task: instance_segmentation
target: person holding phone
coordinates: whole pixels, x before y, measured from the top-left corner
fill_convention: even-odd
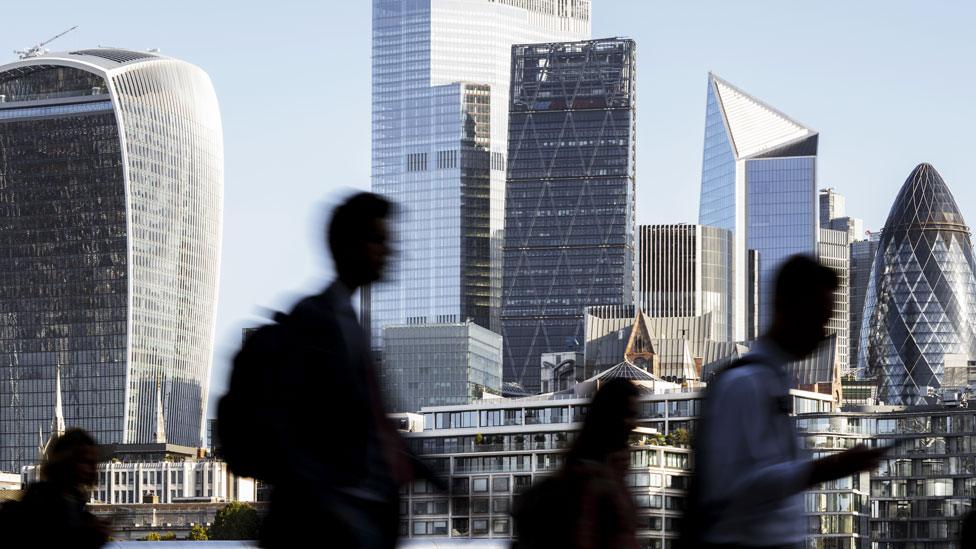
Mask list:
[[[875,468],[887,449],[859,446],[815,461],[804,454],[791,415],[790,378],[786,369],[787,364],[808,356],[826,336],[825,326],[832,313],[833,295],[838,283],[836,275],[811,257],[797,255],[788,259],[779,270],[775,285],[774,314],[769,331],[753,346],[752,351],[710,383],[695,441],[695,469],[682,538],[683,547],[762,547],[797,548],[803,546],[806,529],[802,492],[818,484]]]

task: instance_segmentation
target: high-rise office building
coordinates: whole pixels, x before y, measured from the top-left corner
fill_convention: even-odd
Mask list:
[[[389,407],[393,412],[416,412],[425,406],[464,404],[480,399],[486,394],[500,395],[502,388],[502,337],[471,322],[465,323],[386,326],[384,330],[384,360],[379,379]]]
[[[590,0],[373,0],[372,51],[372,190],[393,200],[400,206],[391,232],[397,252],[391,262],[387,280],[370,288],[363,318],[369,321],[372,345],[382,347],[382,326],[397,324],[464,322],[468,319],[497,332],[501,294],[502,256],[511,46],[517,43],[586,39],[590,34]]]
[[[846,198],[831,188],[826,188],[819,191],[819,227],[847,232],[850,243],[864,239],[864,233],[863,220],[847,215],[846,210]]]
[[[836,356],[840,369],[846,372],[849,368],[849,351],[850,317],[849,311],[850,289],[850,245],[847,232],[824,228],[820,228],[817,246],[818,250],[817,257],[821,264],[830,268],[834,271],[838,279],[838,286],[834,292],[834,304],[833,311],[827,326],[827,333],[836,335]]]
[[[969,230],[947,185],[931,165],[922,163],[912,171],[895,199],[880,239],[866,297],[861,332],[861,345],[858,364],[862,376],[876,376],[880,383],[879,397],[888,404],[925,404],[930,389],[936,391],[942,388],[950,366],[958,365],[963,369],[976,357],[976,266]]]
[[[715,325],[711,333],[717,341],[731,341],[732,285],[732,233],[725,229],[692,224],[646,225],[638,227],[637,303],[645,314],[651,317],[691,317],[712,313],[711,318]]]
[[[861,326],[864,310],[865,298],[878,247],[880,233],[873,233],[865,240],[851,242],[850,263],[850,289],[849,310],[850,314],[849,347],[849,355],[850,369],[857,369],[860,342]]]
[[[846,198],[842,195],[836,192],[831,186],[820,190],[818,195],[819,207],[819,219],[820,227],[825,228],[831,228],[830,225],[831,220],[844,217],[846,216]]]
[[[765,330],[770,320],[775,272],[782,261],[791,255],[799,253],[815,254],[817,235],[816,161],[818,133],[710,73],[708,83],[699,223],[732,230],[734,242],[733,335],[736,340],[744,340],[749,332],[747,283],[749,250],[759,251],[759,330]]]
[[[35,460],[39,431],[52,415],[53,389],[59,369],[66,424],[87,429],[102,443],[138,443],[152,440],[159,393],[164,401],[169,442],[196,447],[202,443],[211,367],[220,252],[223,181],[222,131],[217,99],[207,73],[194,65],[157,54],[113,49],[94,49],[42,55],[0,66],[0,270],[3,274],[0,325],[0,469],[12,470]]]
[[[542,353],[580,349],[583,341],[583,308],[589,305],[624,305],[633,303],[634,274],[635,144],[635,45],[632,40],[616,38],[577,42],[514,46],[509,142],[509,163],[506,205],[505,264],[502,323],[505,380],[520,383],[527,390],[538,391],[540,362]]]

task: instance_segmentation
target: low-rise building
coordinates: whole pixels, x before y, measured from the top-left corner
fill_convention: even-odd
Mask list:
[[[813,413],[797,418],[798,430],[804,438],[806,447],[818,456],[840,451],[858,444],[894,446],[877,470],[817,487],[806,496],[813,547],[868,547],[872,549],[933,548],[958,549],[962,518],[973,509],[976,485],[976,410],[939,406],[863,406],[846,408],[841,412]]]
[[[101,445],[101,452],[108,459],[98,465],[98,481],[91,491],[89,503],[113,504],[202,502],[256,501],[255,480],[234,475],[223,461],[206,455],[201,449],[165,443],[146,444]],[[40,479],[40,466],[23,467],[21,475],[25,485]]]
[[[631,439],[631,468],[628,479],[639,514],[638,533],[642,547],[665,548],[676,537],[691,466],[691,450],[685,443],[687,433],[692,432],[704,393],[663,380],[625,361],[579,384],[569,390],[524,398],[484,400],[465,405],[423,407],[424,430],[404,433],[409,445],[433,470],[449,478],[449,493],[437,492],[427,481],[418,481],[402,491],[400,533],[405,538],[443,537],[509,540],[513,535],[511,512],[513,497],[537,480],[553,473],[563,464],[563,454],[574,441],[588,409],[590,398],[604,380],[621,377],[632,380],[640,389],[639,427]],[[830,396],[802,391],[791,392],[796,410],[829,411],[833,405]]]
[[[226,504],[214,502],[188,502],[180,503],[104,504],[90,504],[88,508],[94,515],[110,524],[113,538],[120,541],[143,540],[152,532],[161,535],[172,534],[178,539],[186,539],[193,527],[198,525],[207,528],[212,524],[216,515]],[[250,503],[262,518],[267,512],[267,503]]]
[[[469,321],[461,323],[405,325],[388,326],[383,329],[383,359],[379,371],[379,381],[391,410],[395,412],[416,412],[423,406],[467,403],[487,395],[500,395],[502,391],[502,336]]]

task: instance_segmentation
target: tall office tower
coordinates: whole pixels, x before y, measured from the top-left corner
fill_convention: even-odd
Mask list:
[[[850,314],[849,347],[849,354],[850,369],[857,369],[860,342],[861,326],[864,310],[865,299],[869,281],[878,247],[880,233],[872,233],[868,239],[852,242],[850,254],[850,289],[849,310]]]
[[[866,298],[861,333],[861,348],[858,365],[862,376],[876,376],[880,382],[879,397],[888,404],[924,404],[930,389],[941,389],[951,366],[959,364],[963,368],[976,358],[976,266],[969,230],[949,189],[937,171],[930,164],[920,164],[909,175],[894,202],[880,239]]]
[[[845,232],[848,236],[848,240],[852,243],[865,239],[865,233],[863,220],[854,217],[846,216],[845,217],[835,218],[831,219],[828,225],[820,227]]]
[[[832,188],[827,188],[819,190],[819,225],[823,228],[847,232],[849,241],[853,243],[864,238],[863,220],[846,215],[846,200],[844,196],[838,193]]]
[[[819,203],[819,222],[821,227],[826,228],[830,228],[830,222],[832,219],[841,218],[846,216],[846,200],[844,196],[834,191],[832,187],[820,189],[818,197]]]
[[[834,306],[832,315],[828,323],[827,333],[836,335],[836,350],[835,355],[841,371],[846,372],[849,368],[849,358],[850,310],[849,306],[850,292],[850,244],[847,232],[823,228],[819,228],[818,251],[817,256],[821,264],[830,268],[835,272],[838,278],[838,286],[834,292]]]
[[[583,308],[590,305],[620,305],[633,304],[635,204],[635,45],[632,40],[615,38],[589,41],[515,46],[513,50],[506,218],[504,292],[502,315],[505,381],[520,383],[526,390],[538,391],[540,362],[542,353],[580,349],[583,341]]]
[[[400,205],[391,235],[396,249],[386,282],[374,285],[370,290],[368,319],[373,347],[381,347],[383,325],[473,321],[498,333],[502,275],[502,256],[511,46],[517,43],[586,39],[590,34],[590,0],[373,0],[372,55],[372,189]]]
[[[192,64],[155,54],[114,49],[91,49],[32,57],[0,67],[0,270],[4,276],[0,289],[0,439],[0,469],[12,470],[35,460],[39,430],[51,415],[53,389],[59,368],[66,424],[87,429],[102,443],[138,443],[151,441],[160,383],[168,442],[189,446],[201,445],[211,368],[221,237],[223,178],[222,126],[216,96],[207,73]]]
[[[818,134],[710,73],[708,83],[699,223],[733,231],[734,246],[733,335],[736,340],[744,340],[748,335],[747,300],[748,249],[759,251],[759,330],[765,330],[769,322],[775,272],[781,262],[789,256],[798,253],[815,254],[817,236],[816,161]]]
[[[690,317],[712,313],[713,328],[711,332],[716,341],[731,341],[732,285],[732,236],[729,230],[692,224],[671,225],[646,225],[638,227],[637,303],[645,314],[651,317]]]

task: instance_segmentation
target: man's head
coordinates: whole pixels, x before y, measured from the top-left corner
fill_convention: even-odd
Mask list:
[[[392,214],[393,204],[379,195],[363,192],[354,195],[334,209],[328,228],[328,241],[338,277],[351,290],[381,279],[390,252],[386,220]]]
[[[786,260],[779,269],[775,284],[774,309],[773,321],[768,334],[785,350],[798,358],[810,354],[826,336],[825,327],[833,312],[834,302],[834,293],[838,287],[838,279],[833,270],[822,265],[813,258],[805,255],[794,255]]]
[[[97,480],[97,466],[99,454],[96,442],[88,433],[81,429],[71,428],[53,441],[48,449],[41,469],[42,477],[46,480],[59,485],[72,487],[89,486],[94,485]]]

